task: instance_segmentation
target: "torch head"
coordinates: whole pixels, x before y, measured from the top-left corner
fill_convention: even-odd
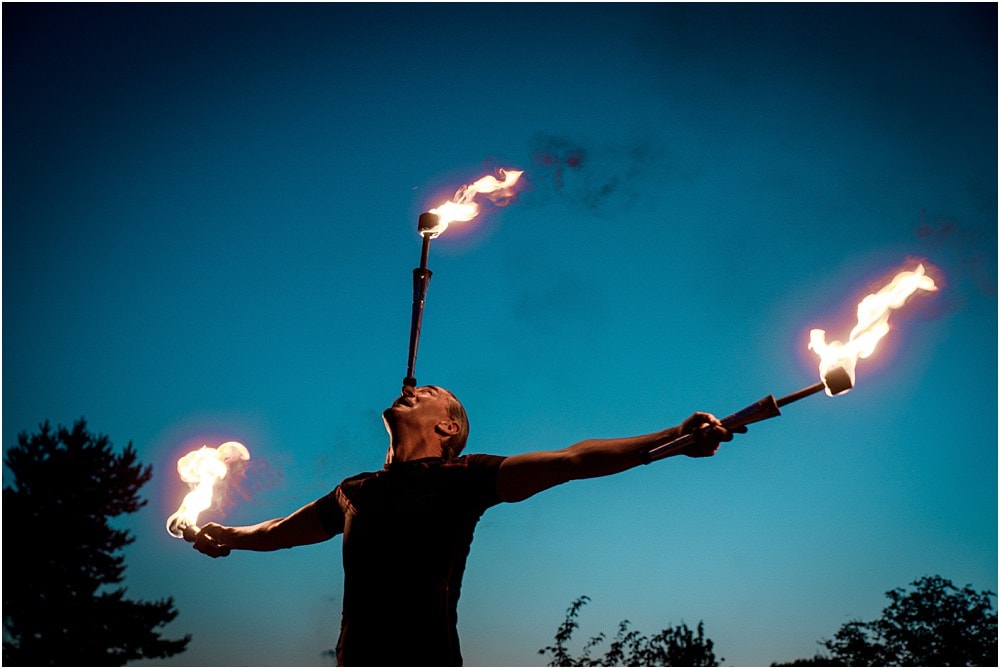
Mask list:
[[[827,371],[823,378],[824,382],[830,394],[835,395],[845,392],[853,387],[853,381],[849,373],[842,367],[835,367]]]
[[[433,238],[439,235],[441,231],[439,228],[440,224],[440,217],[436,214],[425,212],[420,215],[418,221],[418,231],[421,236]]]

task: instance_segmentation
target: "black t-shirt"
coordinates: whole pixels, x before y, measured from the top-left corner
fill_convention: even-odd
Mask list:
[[[487,455],[470,455],[448,460],[432,458],[392,463],[379,472],[364,473],[347,479],[318,503],[321,521],[330,533],[343,532],[344,602],[337,661],[344,666],[456,666],[462,663],[457,630],[457,607],[464,570],[476,524],[486,509],[500,502],[496,489],[497,472],[504,457]]]

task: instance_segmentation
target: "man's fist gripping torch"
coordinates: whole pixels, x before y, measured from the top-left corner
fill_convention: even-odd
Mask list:
[[[778,399],[770,395],[720,420],[723,427],[732,432],[746,432],[746,425],[779,416],[781,407],[827,389],[830,395],[838,395],[852,388],[853,382],[847,371],[841,367],[836,367],[826,373],[824,380]],[[643,460],[645,464],[673,455],[689,447],[703,437],[701,430],[681,436],[672,441],[653,448],[644,454]]]
[[[196,525],[187,525],[182,529],[183,537],[187,541],[195,545],[194,547],[205,554],[211,557],[225,557],[229,555],[232,550],[227,546],[219,545],[207,536],[203,535],[200,527]]]

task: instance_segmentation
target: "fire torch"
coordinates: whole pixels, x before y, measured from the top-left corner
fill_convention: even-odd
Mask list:
[[[248,449],[240,442],[230,441],[222,444],[217,448],[205,446],[190,452],[180,458],[177,463],[177,469],[181,479],[190,485],[190,490],[183,499],[177,511],[168,518],[166,525],[168,533],[177,538],[182,538],[194,545],[202,529],[197,524],[198,517],[201,512],[211,507],[218,483],[226,477],[232,464],[242,461],[248,461],[250,457]],[[210,545],[204,549],[213,557],[223,557],[229,555],[230,549],[225,546],[214,547]]]
[[[856,363],[859,358],[868,358],[874,351],[877,344],[889,331],[889,315],[892,310],[900,308],[916,290],[933,291],[938,290],[932,278],[926,274],[924,266],[920,263],[914,270],[900,272],[885,286],[875,293],[867,295],[857,307],[858,322],[851,332],[847,343],[825,341],[825,331],[818,329],[811,329],[809,347],[820,356],[819,368],[821,381],[778,399],[770,395],[720,420],[725,428],[731,430],[781,415],[780,408],[824,390],[831,396],[841,395],[853,388]],[[679,453],[702,437],[704,432],[698,431],[654,447],[642,454],[645,464]]]
[[[422,238],[422,246],[419,266],[413,270],[413,297],[407,368],[406,375],[403,381],[403,386],[416,387],[415,365],[426,295],[432,273],[427,267],[429,253],[430,241],[439,234],[440,226],[440,216],[434,213],[425,212],[418,218],[418,231]]]

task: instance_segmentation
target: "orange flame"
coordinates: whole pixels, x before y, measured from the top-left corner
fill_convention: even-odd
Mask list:
[[[177,463],[178,472],[182,480],[191,486],[191,491],[184,497],[178,510],[168,518],[166,525],[168,533],[182,539],[184,527],[197,524],[199,514],[211,506],[216,483],[226,477],[231,462],[250,460],[249,452],[243,444],[233,441],[223,443],[217,449],[204,446],[181,457]]]
[[[453,198],[428,212],[439,216],[439,223],[435,228],[423,231],[422,234],[434,238],[443,233],[452,222],[468,222],[479,214],[479,206],[475,199],[477,195],[482,194],[495,204],[500,205],[514,195],[514,188],[524,171],[498,168],[497,173],[503,181],[492,175],[486,175],[471,184],[464,185],[457,190]]]
[[[855,366],[859,358],[867,358],[874,353],[877,343],[891,330],[888,323],[890,311],[901,307],[916,290],[936,291],[937,287],[931,277],[926,274],[922,263],[913,271],[902,271],[876,293],[867,295],[857,306],[858,323],[851,331],[847,344],[839,341],[826,342],[824,329],[811,329],[809,348],[820,356],[819,372],[824,380],[829,369],[841,366],[850,376],[853,385],[855,377]],[[826,394],[832,394],[828,388]]]

